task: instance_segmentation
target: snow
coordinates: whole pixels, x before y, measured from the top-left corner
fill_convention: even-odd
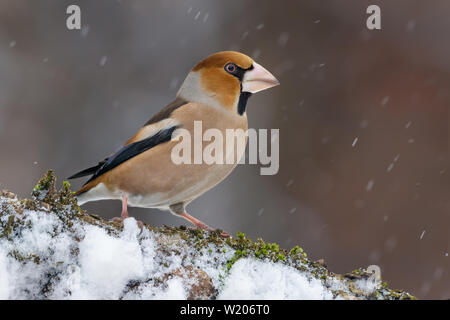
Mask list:
[[[355,281],[355,287],[360,290],[369,294],[375,291],[378,287],[380,283],[374,279],[372,280],[359,280]]]
[[[205,22],[207,21],[209,17],[209,13],[206,13],[203,19],[203,23],[207,23]]]
[[[280,34],[278,38],[278,45],[281,46],[285,46],[288,42],[290,35],[289,37],[289,33],[285,32],[284,32]]]
[[[410,20],[410,22],[409,20],[406,26],[406,30],[409,32],[410,32],[414,31],[416,23],[414,20]]]
[[[169,235],[145,228],[141,230],[134,218],[125,219],[122,231],[100,223],[90,222],[70,215],[70,206],[63,207],[62,212],[53,212],[44,204],[35,210],[23,209],[19,214],[16,210],[19,202],[17,198],[11,199],[0,196],[0,299],[186,299],[191,296],[194,288],[212,288],[197,294],[201,298],[214,297],[220,299],[323,299],[344,298],[337,291],[352,295],[346,283],[331,276],[328,284],[316,277],[303,264],[303,270],[282,262],[274,262],[268,258],[242,257],[232,264],[228,265],[237,252],[226,243],[208,242],[200,248],[190,244],[179,236]],[[370,286],[363,278],[357,287]],[[14,226],[5,232],[12,221]]]
[[[144,272],[143,255],[136,237],[139,231],[135,222],[131,219],[127,219],[124,230],[120,238],[114,238],[106,234],[105,231],[96,227],[89,227],[83,240],[80,244],[80,271],[82,287],[80,291],[75,293],[75,296],[93,298],[100,298],[115,299],[119,298],[121,291],[131,279],[142,279]]]
[[[368,120],[367,120],[363,119],[365,120],[361,120],[360,125],[359,123],[360,128],[364,128],[363,129],[367,128],[368,124],[369,124]]]
[[[370,180],[369,180],[366,186],[366,190],[367,192],[371,191],[374,185],[374,180],[372,179]]]
[[[90,29],[89,25],[84,25],[83,27],[82,25],[81,31],[81,35],[83,38],[87,37],[87,36],[89,33]]]
[[[308,299],[312,300],[325,299],[332,299],[332,294],[322,284],[321,280],[313,279],[309,279],[304,275],[291,267],[280,265],[270,262],[257,261],[253,259],[241,259],[234,264],[229,275],[226,280],[224,288],[218,297],[220,299],[273,299],[277,300],[284,299]]]
[[[134,218],[125,219],[123,231],[116,235],[108,232],[103,227],[82,223],[76,220],[71,231],[63,230],[65,224],[55,215],[41,211],[25,210],[20,217],[25,226],[30,224],[31,228],[23,228],[20,233],[10,239],[0,238],[0,299],[42,299],[41,285],[48,280],[48,273],[59,272],[59,281],[52,280],[53,289],[49,299],[186,299],[188,290],[185,283],[178,278],[168,280],[163,287],[157,287],[153,281],[149,281],[136,292],[129,291],[126,295],[122,295],[130,282],[157,278],[169,272],[182,267],[181,258],[177,256],[165,257],[167,266],[160,266],[161,258],[156,251],[157,245],[153,232],[145,229],[141,232]],[[206,256],[196,263],[219,282],[220,270],[207,265],[210,257]],[[26,263],[21,262],[6,253],[14,251],[22,257],[28,258],[35,255],[40,257],[39,265],[27,260]],[[0,216],[2,224],[6,223],[10,216]],[[230,251],[229,255],[224,255],[224,259],[229,259],[234,253]],[[0,207],[5,204],[0,201]]]
[[[394,163],[392,163],[394,162],[390,163],[386,170],[386,172],[390,172],[394,167]]]
[[[419,238],[421,240],[422,240],[426,232],[426,230],[423,230]]]
[[[261,55],[261,50],[258,48],[257,48],[252,52],[251,57],[252,55],[253,59],[258,60]]]
[[[102,56],[100,60],[99,64],[101,67],[105,66],[106,62],[107,62],[108,58],[107,56]]]
[[[10,290],[9,285],[9,280],[7,266],[7,259],[6,254],[2,248],[0,246],[0,300],[8,299]]]
[[[166,281],[167,288],[163,289],[155,289],[152,284],[148,284],[143,287],[138,293],[130,293],[125,296],[124,299],[131,300],[135,300],[139,299],[146,300],[187,300],[187,292],[183,283],[181,279],[177,278]]]
[[[24,229],[23,234],[12,243],[4,240],[0,241],[0,297],[12,299],[31,298],[40,298],[39,284],[45,276],[45,273],[56,265],[63,265],[61,279],[55,288],[52,298],[57,299],[116,299],[120,297],[125,287],[129,281],[142,279],[156,271],[153,264],[155,253],[155,244],[150,237],[139,243],[138,238],[140,230],[133,218],[127,219],[124,224],[124,229],[118,237],[109,234],[102,228],[90,225],[83,226],[79,224],[75,226],[77,236],[83,237],[78,246],[79,253],[77,258],[71,252],[75,245],[76,240],[67,233],[62,232],[54,236],[54,230],[62,227],[61,222],[56,220],[55,216],[33,211],[28,211],[23,213],[33,226],[31,229]],[[29,263],[23,264],[5,255],[5,248],[14,247],[24,258],[32,253],[48,258],[39,264]],[[148,290],[144,293],[149,294]]]

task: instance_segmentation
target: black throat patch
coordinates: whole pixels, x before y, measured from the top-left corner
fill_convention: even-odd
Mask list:
[[[237,107],[239,115],[244,115],[242,114],[246,111],[246,107],[248,99],[252,94],[253,93],[247,92],[241,92],[239,98],[238,105]]]

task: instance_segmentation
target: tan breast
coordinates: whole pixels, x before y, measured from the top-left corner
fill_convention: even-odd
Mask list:
[[[201,121],[202,133],[211,128],[219,130],[222,134],[225,142],[226,134],[226,129],[241,129],[246,131],[248,127],[246,115],[241,116],[230,112],[224,109],[214,108],[204,104],[190,103],[173,111],[171,118],[178,122],[184,124],[180,127],[189,131],[191,135],[191,164],[175,164],[171,158],[172,149],[179,141],[172,141],[159,145],[127,161],[111,171],[104,174],[101,182],[115,194],[126,193],[130,197],[129,205],[147,207],[163,207],[180,202],[189,202],[214,186],[225,178],[234,169],[242,154],[234,144],[235,161],[231,164],[194,164],[194,121]],[[203,142],[201,146],[202,150],[211,142]],[[226,155],[226,148],[224,143],[223,155]]]

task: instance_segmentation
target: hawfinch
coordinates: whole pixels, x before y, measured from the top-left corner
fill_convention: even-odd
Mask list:
[[[185,129],[194,137],[194,122],[201,121],[202,130],[212,129],[219,130],[225,138],[227,129],[241,129],[245,132],[248,127],[246,111],[247,100],[252,94],[279,84],[276,78],[264,68],[249,57],[239,52],[226,51],[213,54],[194,66],[185,79],[174,100],[144,124],[142,128],[116,152],[94,166],[72,175],[69,179],[92,175],[80,190],[75,193],[80,205],[90,201],[109,199],[122,199],[122,207],[121,220],[128,218],[127,206],[164,209],[187,220],[200,229],[212,231],[213,229],[187,213],[184,208],[193,200],[222,181],[236,166],[243,154],[242,150],[236,154],[236,159],[232,163],[224,161],[215,163],[175,163],[171,157],[173,148],[181,141],[177,135],[178,129]]]

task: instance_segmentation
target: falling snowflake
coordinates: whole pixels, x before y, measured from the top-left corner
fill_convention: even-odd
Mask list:
[[[372,179],[370,180],[369,180],[366,186],[366,191],[369,191],[367,192],[371,191],[374,185],[374,180]]]
[[[106,63],[108,58],[106,57],[108,56],[102,56],[100,60],[99,64],[102,68]]]
[[[422,240],[426,232],[427,231],[423,230],[420,236],[420,240]]]

